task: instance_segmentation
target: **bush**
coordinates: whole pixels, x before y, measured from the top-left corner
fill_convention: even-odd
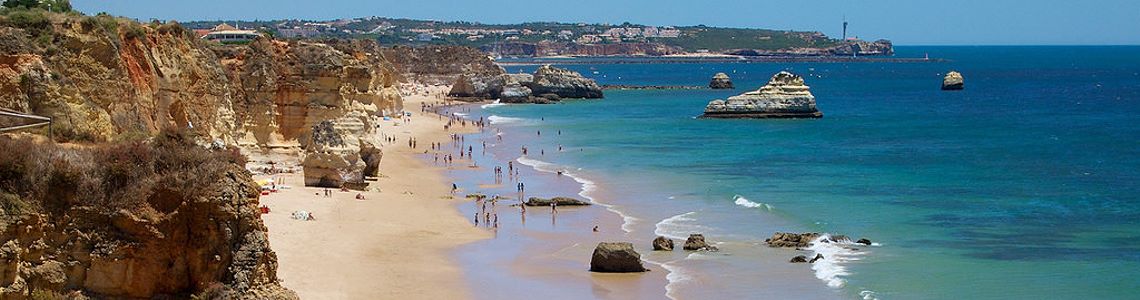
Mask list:
[[[124,209],[144,215],[170,212],[182,202],[211,195],[221,188],[218,184],[229,170],[239,163],[244,164],[245,158],[234,148],[210,149],[197,145],[191,135],[183,131],[167,130],[148,140],[133,140],[82,147],[69,147],[33,142],[28,139],[17,139],[7,136],[0,136],[0,149],[9,149],[5,155],[0,155],[0,206],[6,214],[34,212],[59,213],[74,205],[92,206],[108,213]]]
[[[144,37],[146,34],[146,29],[142,25],[132,22],[127,25],[123,34],[126,39],[138,39]]]

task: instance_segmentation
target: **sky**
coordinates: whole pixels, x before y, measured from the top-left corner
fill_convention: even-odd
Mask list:
[[[849,22],[849,35],[871,40],[883,38],[891,40],[897,45],[1140,45],[1140,0],[832,0],[721,0],[717,1],[699,0],[563,0],[559,1],[455,0],[87,0],[71,0],[76,9],[88,14],[103,12],[143,20],[255,20],[290,19],[323,20],[371,16],[501,24],[541,21],[660,25],[699,25],[809,31],[820,31],[832,37],[840,37],[844,18]]]

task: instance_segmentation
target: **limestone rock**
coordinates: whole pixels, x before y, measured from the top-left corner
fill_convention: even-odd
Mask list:
[[[964,78],[959,72],[955,71],[950,71],[944,77],[941,89],[944,90],[960,90],[964,89]]]
[[[868,246],[872,245],[872,241],[869,241],[871,240],[864,238],[862,238],[857,241],[856,242],[856,243],[861,244],[868,245]]]
[[[595,247],[590,264],[590,271],[594,272],[613,273],[624,273],[643,272],[648,271],[643,265],[640,259],[640,254],[635,251],[632,243],[624,242],[601,242]]]
[[[502,91],[500,94],[501,101],[505,103],[527,103],[531,101],[531,90],[527,87],[523,86],[518,83],[510,83],[502,87]]]
[[[825,258],[824,257],[822,254],[817,253],[816,256],[811,259],[808,263],[813,263],[813,264],[817,261],[818,261]]]
[[[793,233],[777,232],[772,237],[765,240],[765,242],[771,247],[801,248],[810,246],[811,242],[821,235],[818,233]]]
[[[734,89],[734,86],[730,78],[727,74],[723,73],[718,73],[714,75],[709,84],[709,87],[713,89]]]
[[[715,251],[718,249],[717,248],[708,244],[702,234],[690,234],[683,246],[684,250],[696,251],[700,250]]]
[[[565,69],[557,68],[550,65],[544,65],[536,70],[533,75],[533,81],[527,86],[536,94],[555,94],[562,98],[603,98],[602,88],[593,80],[584,77],[579,73]]]
[[[794,257],[788,262],[795,263],[807,263],[808,261],[807,257],[803,255],[798,255]]]
[[[731,97],[726,100],[714,100],[707,105],[702,118],[821,118],[823,114],[817,110],[815,99],[801,77],[788,72],[782,71],[771,78],[769,82],[758,90]]]
[[[530,206],[550,206],[552,202],[556,202],[556,206],[587,206],[592,204],[586,201],[576,199],[567,197],[556,197],[548,199],[546,198],[530,197],[523,205]]]
[[[653,241],[653,251],[672,251],[674,248],[674,242],[670,239],[663,236],[657,236]]]

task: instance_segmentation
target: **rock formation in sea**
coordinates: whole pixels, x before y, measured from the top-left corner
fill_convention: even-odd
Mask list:
[[[690,234],[683,246],[683,250],[696,251],[701,250],[712,251],[716,251],[717,248],[708,244],[702,234]]]
[[[124,299],[157,298],[189,299],[191,295],[206,299],[298,299],[294,293],[280,286],[277,276],[277,256],[271,249],[258,207],[259,187],[243,167],[244,159],[234,155],[236,149],[202,147],[189,134],[162,134],[149,141],[96,144],[81,147],[57,145],[40,138],[0,135],[0,148],[6,149],[0,160],[0,299],[65,299],[54,295],[69,295],[68,299]]]
[[[815,99],[801,77],[788,72],[783,71],[773,76],[767,84],[758,90],[744,93],[740,95],[729,97],[727,101],[718,99],[712,101],[707,105],[702,118],[819,118],[823,116],[816,107]]]
[[[640,254],[635,251],[632,243],[626,242],[601,242],[596,247],[592,255],[590,266],[590,271],[594,272],[611,273],[625,273],[644,272],[649,270],[644,267],[640,258]]]
[[[652,242],[654,251],[672,251],[674,248],[674,242],[673,240],[663,236],[658,236]]]
[[[184,128],[222,144],[239,146],[247,153],[273,152],[301,155],[314,154],[307,183],[319,182],[321,177],[329,177],[327,182],[360,181],[370,163],[361,160],[363,150],[375,163],[381,154],[360,141],[372,135],[381,116],[399,114],[403,109],[397,86],[398,75],[374,41],[279,41],[262,38],[245,45],[218,45],[204,42],[176,23],[146,25],[107,16],[79,16],[52,14],[49,24],[26,28],[0,26],[0,73],[6,74],[0,82],[0,108],[55,118],[52,128],[57,141],[103,142],[139,134],[152,134],[165,127]],[[314,142],[312,130],[326,120],[345,143],[338,148]]]
[[[798,255],[794,257],[788,262],[793,263],[807,263],[808,261],[807,257],[803,255]]]
[[[530,206],[550,206],[552,202],[555,202],[557,206],[584,206],[591,205],[591,203],[586,201],[576,199],[567,197],[556,197],[548,199],[546,198],[530,197],[523,205]]]
[[[546,65],[539,68],[532,74],[495,74],[491,75],[465,74],[458,77],[447,95],[454,97],[486,99],[499,99],[505,103],[535,103],[540,104],[553,103],[565,98],[603,98],[602,88],[593,80],[584,77],[579,73]]]
[[[943,80],[941,90],[960,90],[964,89],[964,78],[959,72],[955,71],[949,71],[945,76]]]
[[[771,247],[800,248],[809,246],[813,240],[821,235],[818,233],[797,233],[775,232],[772,237],[765,240],[765,242]]]
[[[733,83],[728,75],[724,73],[716,73],[712,78],[709,84],[709,88],[714,89],[734,89]]]
[[[590,99],[603,97],[602,88],[598,86],[594,80],[583,77],[581,74],[570,70],[554,67],[550,65],[545,65],[540,67],[534,72],[533,79],[529,86],[535,93],[539,95],[548,93],[555,94],[562,98],[585,98]]]

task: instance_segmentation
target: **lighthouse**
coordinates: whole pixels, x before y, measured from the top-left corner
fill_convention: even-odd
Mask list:
[[[848,23],[844,16],[843,25],[843,40],[847,40],[847,33]]]

